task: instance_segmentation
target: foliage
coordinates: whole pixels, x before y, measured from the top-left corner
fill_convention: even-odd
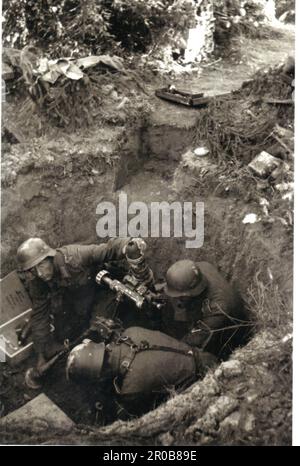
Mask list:
[[[109,18],[109,13],[103,6],[103,0],[5,0],[3,6],[4,23],[3,28],[3,39],[4,45],[21,48],[30,43],[41,48],[45,48],[50,55],[54,56],[86,54],[90,52],[97,53],[104,45],[109,43],[110,36],[108,32]]]
[[[106,4],[112,12],[110,32],[121,42],[124,47],[135,50],[145,50],[146,46],[152,44],[157,38],[163,34],[167,35],[169,40],[178,32],[186,31],[195,22],[196,2],[192,0],[134,0],[130,1],[126,0],[108,0]]]
[[[55,57],[66,55],[72,55],[77,56],[90,53],[97,54],[119,46],[129,50],[145,51],[146,47],[158,40],[161,36],[166,35],[170,38],[175,36],[179,32],[188,28],[193,23],[195,16],[196,2],[191,0],[51,0],[4,0],[3,5],[3,42],[5,46],[11,46],[21,48],[29,44],[46,49],[50,56]]]
[[[268,16],[268,9],[275,12],[275,1],[258,0],[119,0],[3,0],[3,46],[22,48],[28,44],[37,46],[45,50],[50,57],[69,56],[81,56],[91,54],[100,54],[108,51],[113,52],[145,52],[157,44],[178,44],[190,28],[195,26],[198,15],[205,11],[206,7],[212,5],[213,10],[215,29],[214,39],[217,46],[226,48],[232,38],[242,33],[254,37],[263,37],[268,33],[265,20]],[[276,1],[281,12],[292,0]]]
[[[261,38],[269,35],[268,27],[267,27],[269,19],[275,17],[275,1],[269,3],[265,0],[253,0],[249,1],[243,0],[214,0],[214,11],[216,20],[215,33],[215,39],[216,45],[226,47],[232,38],[240,34],[243,34],[254,38],[256,37]]]
[[[287,22],[291,22],[291,23],[295,22],[295,12],[296,4],[295,0],[276,0],[276,17]]]

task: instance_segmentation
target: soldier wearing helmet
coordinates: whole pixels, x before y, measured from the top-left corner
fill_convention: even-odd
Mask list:
[[[154,402],[160,401],[173,389],[180,389],[185,388],[204,375],[209,368],[214,366],[217,360],[213,355],[201,351],[160,332],[138,327],[131,327],[121,331],[113,341],[97,343],[87,339],[70,352],[66,365],[67,379],[83,383],[90,382],[98,384],[98,388],[112,393],[126,410],[134,414],[140,414],[153,407]]]
[[[195,262],[191,260],[180,260],[172,265],[168,270],[166,275],[165,292],[170,299],[163,313],[163,330],[192,345],[214,354],[220,358],[225,358],[237,346],[245,342],[249,334],[251,326],[248,313],[238,292],[230,283],[226,281],[216,268],[208,262]]]
[[[60,349],[63,341],[67,338],[77,338],[88,325],[92,309],[96,299],[97,287],[95,280],[96,273],[102,268],[104,263],[108,263],[125,258],[125,247],[130,239],[110,239],[107,243],[98,245],[67,245],[57,249],[50,248],[41,238],[30,238],[20,245],[17,252],[18,270],[24,274],[32,302],[33,311],[31,324],[34,345],[38,358],[38,367],[42,365],[56,352]],[[50,329],[55,327],[55,341]]]

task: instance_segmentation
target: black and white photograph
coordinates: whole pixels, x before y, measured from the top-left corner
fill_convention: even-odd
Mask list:
[[[294,181],[296,0],[2,0],[1,196],[0,427],[0,445],[95,446],[105,448],[104,461],[136,462],[142,458],[152,461],[199,461],[198,448],[206,446],[294,446],[293,385],[294,295]],[[137,447],[147,448],[148,457],[141,456]]]

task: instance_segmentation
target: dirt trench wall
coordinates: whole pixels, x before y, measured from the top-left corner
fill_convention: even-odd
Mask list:
[[[10,439],[10,435],[20,443],[77,444],[129,445],[291,445],[292,406],[291,353],[292,334],[291,317],[292,276],[290,268],[291,252],[287,247],[288,233],[281,226],[276,235],[264,233],[262,225],[238,226],[248,207],[239,202],[230,204],[230,200],[207,198],[206,203],[205,229],[206,235],[203,248],[192,250],[185,249],[185,240],[180,238],[148,239],[149,260],[157,278],[162,278],[170,264],[179,258],[188,257],[195,260],[208,260],[218,265],[226,277],[239,283],[245,296],[254,295],[250,305],[256,314],[255,329],[258,333],[245,347],[237,350],[229,360],[181,394],[172,394],[169,401],[140,418],[127,422],[118,421],[103,428],[98,428],[86,425],[78,425],[68,434],[55,431],[45,422],[41,429],[33,431],[30,425],[15,426],[11,433],[6,432],[4,438]],[[56,403],[64,410],[65,406],[55,399]],[[273,276],[272,282],[268,276],[270,270]]]
[[[146,153],[152,157],[160,160],[175,161],[179,161],[184,152],[193,145],[193,141],[197,119],[199,115],[199,109],[189,108],[168,102],[156,100],[156,111],[149,115],[148,124],[143,133],[143,141]]]
[[[291,232],[279,221],[267,227],[262,221],[252,225],[243,225],[242,221],[246,214],[253,211],[261,215],[258,204],[232,196],[212,197],[211,186],[203,185],[201,193],[188,196],[189,201],[205,201],[205,235],[203,248],[186,250],[184,238],[148,238],[149,261],[157,278],[163,278],[168,267],[174,261],[185,257],[197,260],[207,260],[217,265],[227,279],[239,281],[244,295],[253,297],[251,303],[258,319],[257,335],[246,347],[236,351],[229,361],[181,394],[141,418],[127,423],[119,421],[104,428],[76,427],[70,435],[57,435],[50,428],[32,435],[29,426],[16,426],[18,440],[27,443],[54,443],[159,444],[163,445],[184,444],[209,444],[286,445],[291,443],[291,320],[292,272]],[[4,155],[2,173],[2,274],[8,273],[15,266],[15,253],[20,242],[33,235],[41,236],[53,246],[75,242],[99,241],[96,235],[96,206],[101,200],[114,201],[118,190],[139,170],[147,159],[154,156],[159,159],[176,161],[190,144],[193,125],[192,116],[186,128],[179,125],[162,125],[163,121],[152,121],[149,127],[125,132],[124,128],[100,129],[95,133],[48,141],[42,139],[12,146],[10,152]],[[181,193],[172,193],[172,200],[183,200]]]
[[[41,139],[11,146],[10,152],[3,155],[2,168],[2,275],[6,274],[16,266],[15,256],[18,245],[30,236],[40,236],[55,247],[76,242],[88,243],[98,241],[96,233],[96,205],[103,200],[111,200],[116,189],[120,188],[140,166],[143,162],[143,152],[139,130],[127,135],[124,128],[106,129],[82,138],[67,138],[49,141]]]
[[[179,161],[183,152],[190,146],[193,136],[193,129],[188,128],[186,129],[164,125],[164,126],[157,125],[152,127],[151,130],[146,133],[145,138],[145,144],[147,148],[147,152],[156,158],[162,160]]]
[[[182,118],[182,113],[187,111],[171,106],[172,116],[160,111],[156,112],[154,117],[149,119],[147,127],[142,123],[133,128],[105,126],[82,133],[68,135],[46,136],[38,138],[27,135],[23,143],[9,145],[2,157],[2,248],[1,252],[2,264],[2,276],[16,267],[15,255],[18,245],[30,236],[39,236],[54,246],[73,243],[90,243],[98,240],[96,233],[97,216],[96,211],[97,204],[103,200],[116,202],[116,191],[122,188],[142,168],[144,163],[151,158],[172,161],[178,161],[183,153],[192,143],[196,112],[187,112],[187,119]]]

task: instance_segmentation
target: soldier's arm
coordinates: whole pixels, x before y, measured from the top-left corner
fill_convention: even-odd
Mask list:
[[[202,318],[196,322],[193,328],[189,333],[185,336],[184,341],[190,345],[195,346],[202,347],[206,343],[208,339],[222,331],[231,324],[230,317],[226,311],[226,306],[224,302],[220,301],[211,301],[208,305]],[[232,325],[234,325],[233,321]]]
[[[127,244],[130,240],[130,238],[114,238],[105,243],[98,245],[80,246],[80,252],[83,265],[99,265],[100,267],[106,262],[122,259],[125,257],[124,253],[124,249]]]
[[[32,308],[33,310],[31,320],[33,341],[35,350],[38,355],[43,354],[46,346],[49,341],[50,337],[50,305],[51,307],[50,299],[48,296],[48,288],[46,284],[38,281],[39,280],[35,280],[30,283],[29,288],[29,292],[32,302]]]

